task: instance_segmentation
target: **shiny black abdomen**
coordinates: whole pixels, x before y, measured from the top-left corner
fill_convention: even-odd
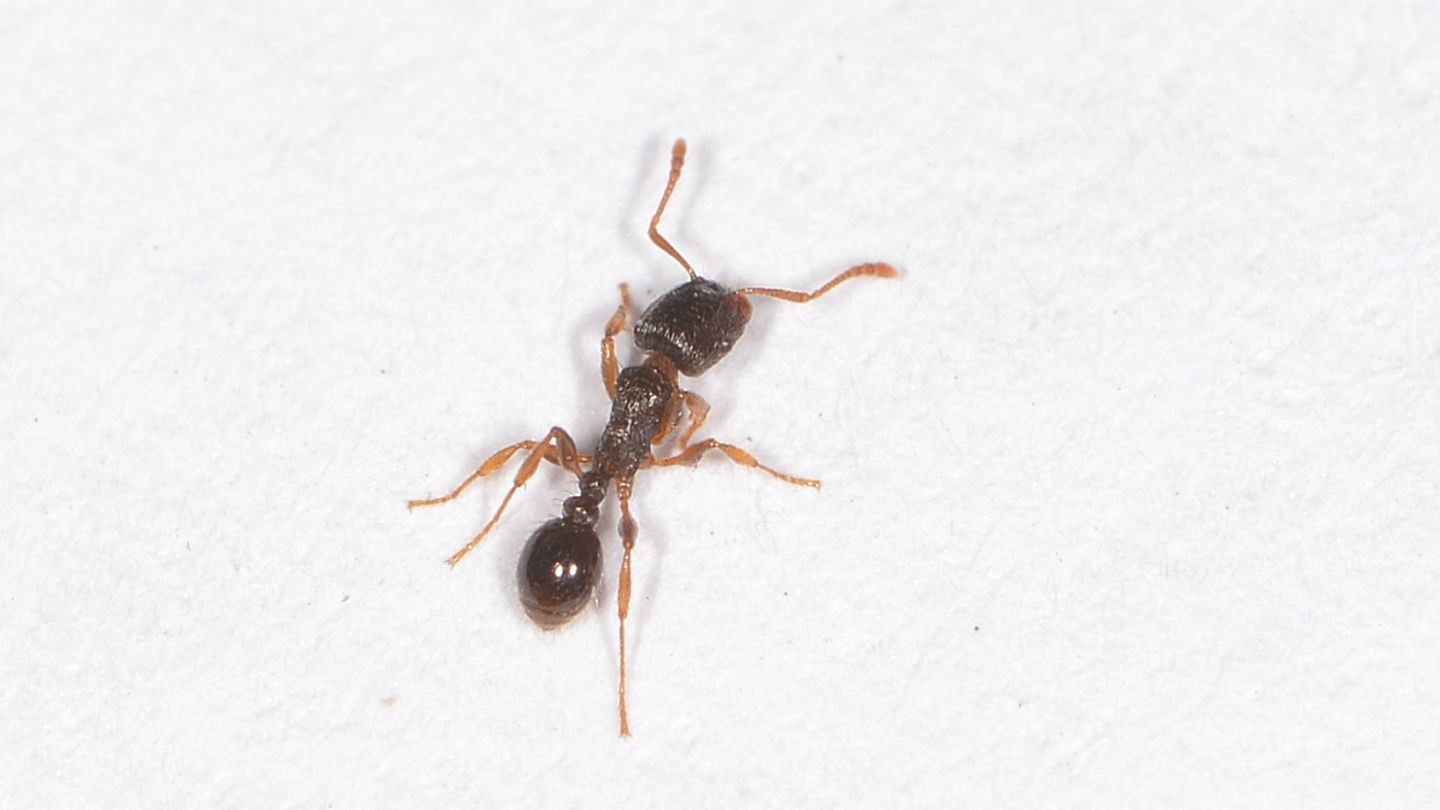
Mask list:
[[[629,478],[651,455],[651,441],[661,428],[666,409],[674,393],[674,387],[661,372],[649,366],[632,366],[622,370],[619,375],[612,410],[595,455],[595,467],[607,478]]]
[[[669,291],[653,302],[644,312],[633,328],[635,343],[642,351],[662,354],[670,359],[681,373],[693,377],[703,373],[726,355],[742,334],[750,316],[750,305],[744,296],[732,292],[715,282],[706,279],[696,278]]]
[[[589,605],[600,579],[602,566],[601,547],[598,536],[591,526],[558,518],[546,522],[533,533],[522,552],[517,571],[520,598],[525,611],[536,624],[547,630],[561,626],[577,615]]]

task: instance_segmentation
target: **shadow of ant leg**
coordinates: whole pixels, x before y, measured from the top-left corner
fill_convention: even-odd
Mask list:
[[[810,487],[819,490],[821,481],[786,474],[761,463],[750,453],[736,446],[720,442],[712,438],[692,446],[673,456],[651,460],[645,466],[665,467],[679,465],[695,465],[707,451],[719,450],[731,461],[742,466],[761,470],[779,479],[795,485]]]
[[[760,295],[798,303],[805,303],[819,298],[835,287],[851,279],[864,276],[871,276],[883,278],[894,278],[899,275],[898,271],[887,263],[867,263],[850,268],[837,276],[813,292],[801,292],[771,288],[749,287],[734,291],[742,295]]]

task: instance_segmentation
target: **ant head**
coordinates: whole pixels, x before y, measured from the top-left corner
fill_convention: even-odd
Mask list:
[[[633,328],[636,345],[643,351],[662,354],[670,359],[681,373],[691,377],[699,376],[726,356],[742,335],[751,315],[751,304],[742,293],[730,291],[712,280],[697,278],[672,289],[650,304]]]
[[[517,571],[520,598],[527,615],[542,629],[549,630],[562,626],[581,613],[592,600],[601,574],[601,552],[600,541],[592,526],[557,517],[541,525],[529,538],[522,553]]]

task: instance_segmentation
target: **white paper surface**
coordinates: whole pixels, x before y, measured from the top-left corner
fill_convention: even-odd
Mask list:
[[[0,17],[0,535],[0,807],[1428,807],[1439,800],[1440,340],[1440,14],[1429,4],[728,3],[609,4],[305,4],[241,7],[13,3]],[[855,282],[806,307],[762,300],[739,348],[693,387],[714,405],[706,431],[783,470],[825,479],[818,495],[718,461],[641,476],[631,654],[632,740],[616,738],[613,501],[603,519],[610,571],[598,609],[555,635],[534,630],[517,605],[512,576],[521,543],[573,488],[550,469],[535,477],[494,535],[455,571],[443,564],[499,503],[508,473],[441,509],[406,513],[405,500],[445,492],[494,449],[561,424],[591,445],[608,409],[598,372],[598,338],[626,280],[642,305],[684,277],[643,235],[676,135],[692,155],[664,229],[704,274],[725,283],[809,289],[860,260],[894,262],[903,280]]]

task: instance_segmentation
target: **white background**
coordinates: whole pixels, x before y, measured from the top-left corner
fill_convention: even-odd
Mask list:
[[[1440,12],[1433,3],[1320,3],[769,3],[446,5],[6,2],[0,16],[0,804],[9,807],[578,807],[721,806],[1424,807],[1440,802],[1440,329]],[[616,738],[614,576],[595,610],[560,633],[542,634],[519,611],[512,577],[521,543],[574,486],[551,469],[536,477],[491,539],[453,572],[442,561],[479,527],[505,489],[502,476],[441,509],[406,513],[405,499],[445,492],[495,447],[563,425],[589,446],[608,409],[598,373],[598,334],[626,280],[643,304],[684,278],[643,236],[674,137],[684,135],[693,155],[666,229],[704,274],[728,284],[810,288],[859,260],[892,261],[903,279],[857,282],[810,306],[761,301],[739,349],[693,386],[715,405],[707,430],[785,470],[826,480],[818,495],[718,461],[640,478],[630,741]],[[615,561],[612,505],[603,526]]]

